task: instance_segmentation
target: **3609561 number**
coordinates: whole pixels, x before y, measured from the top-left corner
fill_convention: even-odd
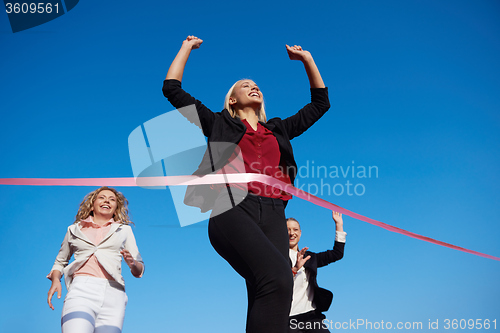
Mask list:
[[[496,323],[496,319],[492,320],[488,319],[467,319],[469,320],[463,319],[445,319],[443,328],[446,329],[479,329],[477,330],[484,329],[491,329],[489,328],[495,329],[497,328]]]
[[[51,14],[52,12],[59,13],[59,3],[51,4],[53,3],[6,3],[6,13],[9,14],[13,13],[16,14],[36,14],[34,13],[42,14],[44,13]]]

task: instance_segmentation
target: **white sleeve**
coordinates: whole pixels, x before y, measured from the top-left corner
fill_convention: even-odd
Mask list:
[[[346,241],[346,232],[340,231],[336,231],[335,241],[345,243]]]
[[[134,259],[142,264],[142,271],[139,277],[142,277],[143,273],[144,273],[145,267],[144,263],[137,247],[135,237],[133,233],[132,229],[129,225],[128,227],[127,238],[125,242],[125,249],[128,250]]]
[[[70,248],[69,241],[70,234],[69,227],[61,245],[61,247],[55,261],[50,273],[47,276],[47,278],[51,279],[51,272],[55,270],[59,271],[59,272],[63,273],[63,269],[67,266],[72,255],[71,246]]]

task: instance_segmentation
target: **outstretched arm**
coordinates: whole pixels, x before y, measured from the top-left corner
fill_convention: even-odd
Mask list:
[[[312,88],[326,88],[318,69],[310,52],[302,49],[302,47],[297,45],[291,46],[286,45],[287,50],[290,60],[297,60],[301,61],[304,65],[307,75],[309,79],[311,89]]]
[[[188,59],[191,52],[191,50],[199,48],[203,41],[195,36],[188,36],[184,41],[177,55],[170,66],[170,67],[166,76],[166,80],[171,79],[175,79],[179,81],[182,81],[183,72]]]

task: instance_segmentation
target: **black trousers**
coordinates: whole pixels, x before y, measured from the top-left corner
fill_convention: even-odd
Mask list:
[[[282,200],[262,197],[249,194],[246,198],[233,208],[221,213],[217,208],[220,204],[216,203],[209,222],[209,235],[212,246],[246,281],[248,294],[247,333],[288,333],[289,318],[293,289],[293,278],[288,253],[289,245],[288,234],[284,212],[284,205]],[[227,197],[217,199],[217,201],[223,200],[227,201]]]

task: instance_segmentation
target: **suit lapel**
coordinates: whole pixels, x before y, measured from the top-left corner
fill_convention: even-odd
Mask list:
[[[88,238],[81,230],[78,222],[69,227],[70,232],[77,238],[78,238],[90,244],[94,245]]]
[[[264,123],[259,121],[260,124],[269,130],[273,132],[276,126],[273,122],[269,123],[271,122]]]
[[[119,223],[113,223],[112,222],[111,227],[108,233],[102,240],[98,245],[102,244],[104,242],[112,236],[121,226],[121,224]]]

